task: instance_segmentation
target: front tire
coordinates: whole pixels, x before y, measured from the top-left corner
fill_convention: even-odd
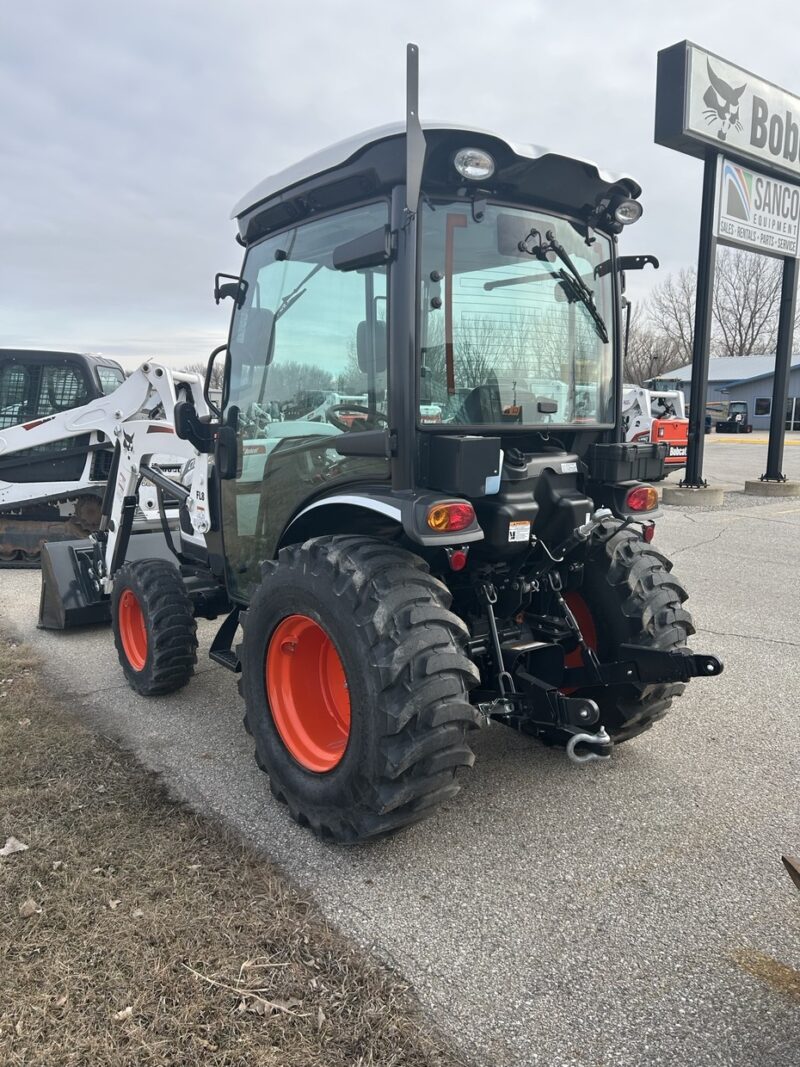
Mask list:
[[[111,602],[113,633],[119,659],[127,681],[134,690],[144,696],[155,696],[175,691],[186,685],[192,676],[197,659],[196,625],[191,602],[178,569],[166,560],[144,559],[123,565],[115,574]]]
[[[682,648],[695,631],[690,614],[682,606],[688,595],[683,585],[672,573],[672,562],[630,529],[618,529],[594,548],[584,567],[584,581],[580,590],[567,594],[567,599],[589,644],[595,648],[601,661],[613,661],[621,658],[620,645],[628,643],[663,650]],[[682,693],[685,687],[683,683],[586,688],[579,693],[596,701],[600,709],[600,721],[616,744],[626,741],[648,729],[666,714],[674,698]]]
[[[273,795],[286,803],[293,818],[324,838],[348,842],[385,834],[425,817],[458,792],[457,769],[475,762],[464,736],[480,719],[468,701],[468,688],[478,680],[477,670],[463,652],[467,631],[462,621],[449,611],[450,595],[445,586],[431,576],[425,562],[407,551],[365,536],[321,537],[282,549],[277,562],[264,563],[262,583],[253,596],[244,624],[242,687],[246,703],[246,725],[254,738],[258,764],[268,774]]]

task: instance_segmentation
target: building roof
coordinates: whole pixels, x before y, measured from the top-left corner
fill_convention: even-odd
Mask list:
[[[747,381],[771,376],[774,372],[775,360],[774,354],[737,357],[717,357],[709,359],[709,383],[729,383]],[[661,377],[687,382],[691,381],[692,364],[690,363]],[[800,367],[800,354],[794,354],[791,359],[791,368]]]
[[[264,179],[236,203],[231,214],[232,219],[239,218],[258,204],[310,178],[343,165],[366,148],[381,141],[405,135],[405,123],[397,122],[371,129],[336,143]],[[636,182],[628,176],[614,174],[600,169],[595,162],[575,157],[565,157],[541,146],[516,142],[496,133],[450,122],[422,122],[423,129],[427,131],[440,130],[455,131],[492,137],[503,142],[516,156],[524,159],[537,160],[547,156],[571,159],[592,169],[600,181],[612,185],[620,181],[631,182],[633,196],[638,196],[641,190]]]

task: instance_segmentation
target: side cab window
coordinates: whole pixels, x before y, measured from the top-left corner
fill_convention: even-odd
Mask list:
[[[388,420],[387,337],[387,265],[382,262],[376,266],[341,269],[341,248],[388,226],[388,202],[382,201],[312,220],[260,242],[249,249],[243,272],[245,290],[242,305],[234,310],[229,341],[230,357],[226,418],[237,430],[237,478],[221,482],[226,554],[230,565],[229,586],[245,600],[258,579],[258,563],[274,555],[284,530],[299,511],[322,492],[362,480],[385,480],[389,474],[388,460],[381,456],[343,456],[335,448],[337,437],[385,429]]]

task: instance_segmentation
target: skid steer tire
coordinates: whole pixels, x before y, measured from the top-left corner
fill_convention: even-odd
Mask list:
[[[145,696],[161,695],[178,690],[187,684],[192,676],[197,659],[196,623],[191,602],[178,569],[164,559],[144,559],[123,565],[115,574],[111,602],[112,624],[118,656],[128,683],[138,693]]]
[[[292,817],[324,839],[347,842],[383,835],[421,819],[458,792],[456,771],[475,762],[465,738],[467,730],[479,724],[480,718],[468,701],[468,689],[478,681],[478,672],[463,650],[468,633],[463,622],[449,611],[450,594],[418,557],[400,548],[363,536],[321,537],[281,550],[278,561],[263,564],[263,577],[246,614],[241,659],[247,726],[255,741],[257,765],[269,775],[272,793],[287,805]]]
[[[594,645],[601,661],[612,661],[620,658],[619,646],[627,642],[665,651],[682,647],[695,631],[690,614],[682,606],[688,595],[683,585],[672,573],[672,562],[630,529],[619,529],[615,532],[607,528],[605,541],[594,547],[585,565],[583,585],[579,591],[567,594],[567,599],[590,645]],[[684,683],[648,685],[634,684],[623,687],[595,687],[580,690],[580,695],[596,700],[601,712],[601,723],[616,743],[627,741],[646,730],[667,713],[673,698],[684,692]]]

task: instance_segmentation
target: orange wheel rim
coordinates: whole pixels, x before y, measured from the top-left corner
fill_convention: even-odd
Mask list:
[[[587,646],[594,651],[597,651],[598,645],[597,631],[594,618],[588,605],[582,594],[576,591],[569,591],[563,596],[577,622]],[[580,668],[585,666],[583,650],[578,644],[565,658],[565,666],[569,668]],[[566,695],[575,692],[575,688],[565,688],[560,691]]]
[[[273,633],[267,650],[265,666],[266,691],[273,720],[284,745],[295,760],[308,770],[322,774],[335,768],[343,758],[350,734],[351,713],[349,692],[344,668],[333,641],[324,629],[312,619],[303,615],[291,615],[281,621]]]
[[[132,668],[136,671],[141,671],[144,667],[147,659],[148,645],[147,629],[143,613],[139,601],[130,589],[125,589],[120,598],[118,609],[118,620],[120,637],[126,659]]]

